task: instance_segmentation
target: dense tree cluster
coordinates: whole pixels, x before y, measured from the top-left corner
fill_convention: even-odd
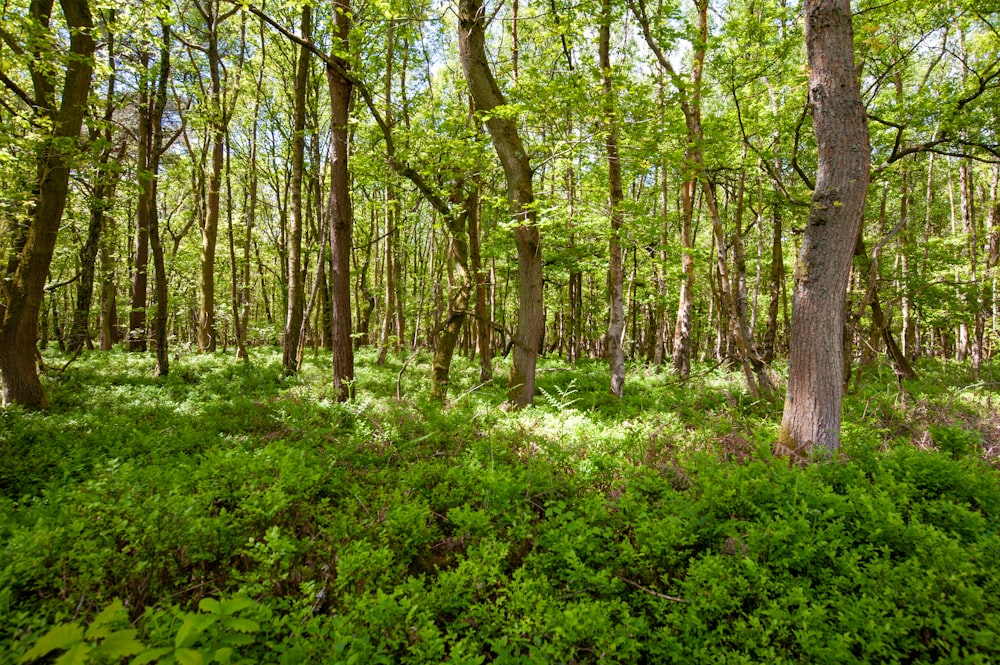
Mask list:
[[[166,375],[173,349],[228,350],[245,359],[251,346],[283,344],[285,372],[295,373],[308,346],[333,348],[335,386],[344,400],[354,392],[353,348],[378,344],[381,358],[423,347],[434,351],[431,391],[444,400],[453,353],[479,354],[482,381],[491,379],[494,356],[512,356],[508,396],[515,406],[531,404],[537,355],[608,357],[614,394],[626,389],[626,360],[668,367],[685,378],[695,359],[742,367],[751,395],[775,398],[775,360],[791,359],[780,450],[792,455],[838,445],[840,392],[875,355],[884,352],[902,378],[920,356],[949,357],[978,367],[995,352],[1000,324],[995,286],[1000,255],[1000,140],[1000,6],[969,0],[875,2],[756,0],[513,2],[392,0],[281,3],[174,0],[119,4],[82,0],[15,0],[4,5],[0,32],[0,247],[4,255],[0,357],[4,400],[41,408],[46,400],[34,366],[36,344],[156,352],[158,375]]]

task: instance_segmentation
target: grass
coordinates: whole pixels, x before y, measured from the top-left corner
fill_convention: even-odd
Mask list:
[[[46,414],[0,411],[0,647],[11,662],[59,653],[89,662],[211,662],[734,662],[993,662],[1000,658],[1000,495],[995,456],[1000,428],[990,367],[974,382],[962,365],[925,361],[903,397],[890,371],[872,367],[845,403],[844,450],[837,459],[805,469],[791,468],[768,453],[780,420],[780,405],[750,400],[737,374],[707,368],[687,383],[652,368],[630,367],[624,400],[609,396],[604,363],[541,363],[535,408],[504,410],[504,377],[480,387],[477,365],[456,358],[449,407],[427,398],[428,356],[376,365],[371,351],[359,352],[355,401],[334,402],[327,355],[309,356],[299,377],[282,377],[278,351],[257,349],[250,364],[215,355],[180,357],[165,381],[153,381],[150,356],[90,353],[46,380],[53,407]]]

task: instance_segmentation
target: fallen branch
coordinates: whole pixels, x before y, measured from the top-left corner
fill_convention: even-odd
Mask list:
[[[644,592],[659,598],[679,603],[686,603],[687,601],[681,598],[666,595],[641,585],[627,578],[618,575],[618,579],[619,579],[636,588]]]

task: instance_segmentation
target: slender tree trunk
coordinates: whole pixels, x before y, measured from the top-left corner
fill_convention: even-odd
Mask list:
[[[86,240],[79,254],[80,277],[77,283],[76,301],[68,346],[69,352],[77,352],[86,345],[91,348],[89,328],[97,259],[106,218],[105,212],[110,206],[118,177],[109,167],[112,151],[112,119],[115,108],[116,61],[114,31],[109,30],[107,40],[107,63],[110,73],[105,96],[105,107],[102,130],[91,132],[91,139],[100,136],[104,144],[97,161],[92,188],[92,197],[89,205],[90,215]],[[122,141],[116,154],[115,163],[120,162],[124,158],[126,143]],[[115,12],[111,9],[109,23],[114,21]]]
[[[305,152],[306,96],[310,64],[311,51],[306,46],[300,46],[295,70],[290,205],[290,220],[288,252],[288,302],[283,349],[283,368],[286,375],[294,374],[298,369],[299,346],[302,342],[299,336],[302,323],[304,304],[304,278],[301,255],[302,247],[303,215],[302,195]],[[300,25],[301,36],[305,40],[311,40],[312,26],[312,10],[309,4],[302,6]]]
[[[113,218],[104,221],[108,226],[105,235],[105,241],[101,243],[100,252],[101,269],[100,324],[100,332],[99,347],[101,351],[110,351],[118,340],[117,306],[114,263],[107,238],[113,234]]]
[[[222,76],[218,37],[219,26],[224,18],[220,13],[220,0],[205,0],[194,2],[207,26],[207,52],[210,80],[210,105],[212,116],[210,127],[212,150],[204,223],[201,228],[200,283],[198,344],[200,352],[214,352],[217,345],[215,306],[215,267],[224,161],[225,134],[228,121],[222,101]]]
[[[602,13],[599,37],[599,62],[603,96],[605,136],[605,146],[608,164],[609,202],[610,211],[609,264],[608,271],[610,310],[606,338],[607,355],[610,367],[610,391],[618,398],[622,397],[625,380],[625,361],[622,341],[625,324],[623,302],[624,272],[622,247],[619,235],[624,218],[622,207],[623,193],[616,118],[616,95],[613,87],[610,54],[611,8],[610,0],[602,0]]]
[[[153,326],[157,361],[153,376],[166,376],[169,372],[168,327],[169,309],[169,297],[163,245],[159,229],[159,214],[157,206],[158,172],[161,157],[164,150],[163,141],[163,115],[166,108],[170,69],[170,49],[171,33],[169,24],[161,19],[161,29],[162,39],[159,60],[159,73],[151,117],[152,130],[149,168],[151,172],[150,195],[149,234],[154,266],[156,307]]]
[[[137,154],[136,169],[139,191],[136,212],[135,241],[131,287],[131,307],[129,315],[129,350],[135,352],[145,352],[147,348],[146,309],[148,298],[148,242],[150,210],[153,204],[149,158],[151,135],[151,112],[149,96],[149,53],[144,53],[140,56],[143,72],[138,99]]]
[[[843,364],[843,322],[847,282],[852,257],[860,229],[869,180],[870,150],[865,115],[855,71],[850,4],[848,0],[805,0],[805,34],[809,71],[809,93],[818,151],[817,179],[795,272],[788,385],[781,427],[775,452],[805,462],[818,453],[830,453],[839,447],[841,415]]]
[[[38,153],[37,196],[21,251],[11,266],[6,285],[7,304],[0,322],[0,372],[2,376],[2,401],[4,405],[15,403],[30,409],[44,408],[48,403],[36,369],[38,318],[43,299],[45,283],[53,256],[68,192],[70,170],[89,95],[95,45],[92,35],[93,24],[87,0],[60,0],[70,35],[70,47],[60,104],[57,111],[49,77],[33,68],[32,77],[36,84],[36,113],[46,117],[51,132]],[[33,0],[30,10],[31,18],[43,30],[48,30],[48,18],[51,14],[52,0]]]
[[[998,314],[997,283],[997,267],[1000,262],[1000,166],[994,165],[990,190],[990,206],[987,218],[987,229],[986,260],[983,280],[984,286],[983,310],[990,313],[992,318],[990,339],[995,339],[997,332]]]
[[[331,302],[333,369],[334,386],[339,400],[348,400],[353,396],[354,364],[351,317],[351,285],[350,267],[353,225],[348,164],[348,121],[353,84],[331,65],[327,64],[326,73],[330,97],[332,156],[330,167],[330,188],[328,210],[330,217],[330,234],[332,259],[331,280]],[[335,5],[335,29],[334,38],[342,48],[348,48],[348,37],[351,27],[351,8],[348,0],[336,0]],[[338,57],[334,59],[344,71],[347,67],[347,61]]]
[[[504,172],[507,184],[507,195],[515,225],[514,233],[518,256],[518,276],[519,298],[517,330],[511,368],[508,397],[516,408],[532,404],[535,387],[535,372],[539,348],[544,328],[544,313],[540,232],[536,220],[531,166],[514,121],[506,116],[491,114],[485,122]],[[487,114],[507,104],[493,76],[485,51],[485,34],[486,20],[482,0],[459,0],[459,50],[465,77],[478,110]]]
[[[770,364],[774,359],[776,353],[779,309],[782,296],[785,273],[784,268],[782,233],[782,210],[779,204],[775,203],[772,215],[772,242],[768,308],[767,321],[763,341],[763,362]]]
[[[672,361],[675,370],[681,379],[686,379],[690,372],[694,277],[693,239],[693,211],[695,180],[690,175],[682,185],[681,194],[682,207],[680,236],[682,277],[678,298],[678,307],[674,333]]]
[[[466,319],[471,292],[471,283],[468,264],[467,222],[470,216],[478,212],[478,194],[467,194],[463,204],[463,212],[455,214],[444,217],[450,231],[449,246],[449,256],[452,268],[448,271],[449,277],[448,317],[440,324],[432,367],[432,396],[442,402],[446,399],[449,382],[450,366],[456,344]]]
[[[492,322],[487,304],[487,277],[482,266],[481,251],[481,231],[482,227],[480,193],[480,189],[477,183],[469,195],[472,199],[468,217],[469,253],[470,266],[475,287],[475,312],[476,344],[479,352],[480,382],[490,381],[493,377],[493,355],[491,335]]]
[[[396,202],[387,190],[386,195],[384,250],[384,266],[383,275],[384,279],[385,309],[382,325],[380,340],[380,348],[377,360],[377,365],[382,366],[387,358],[394,327],[396,307],[398,292],[396,281],[397,271],[397,258],[393,240],[396,222]],[[402,341],[397,335],[396,345],[397,351]]]

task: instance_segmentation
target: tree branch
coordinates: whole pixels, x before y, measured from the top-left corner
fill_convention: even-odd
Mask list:
[[[36,102],[21,88],[1,71],[0,72],[0,82],[25,103],[30,108],[36,108]]]

